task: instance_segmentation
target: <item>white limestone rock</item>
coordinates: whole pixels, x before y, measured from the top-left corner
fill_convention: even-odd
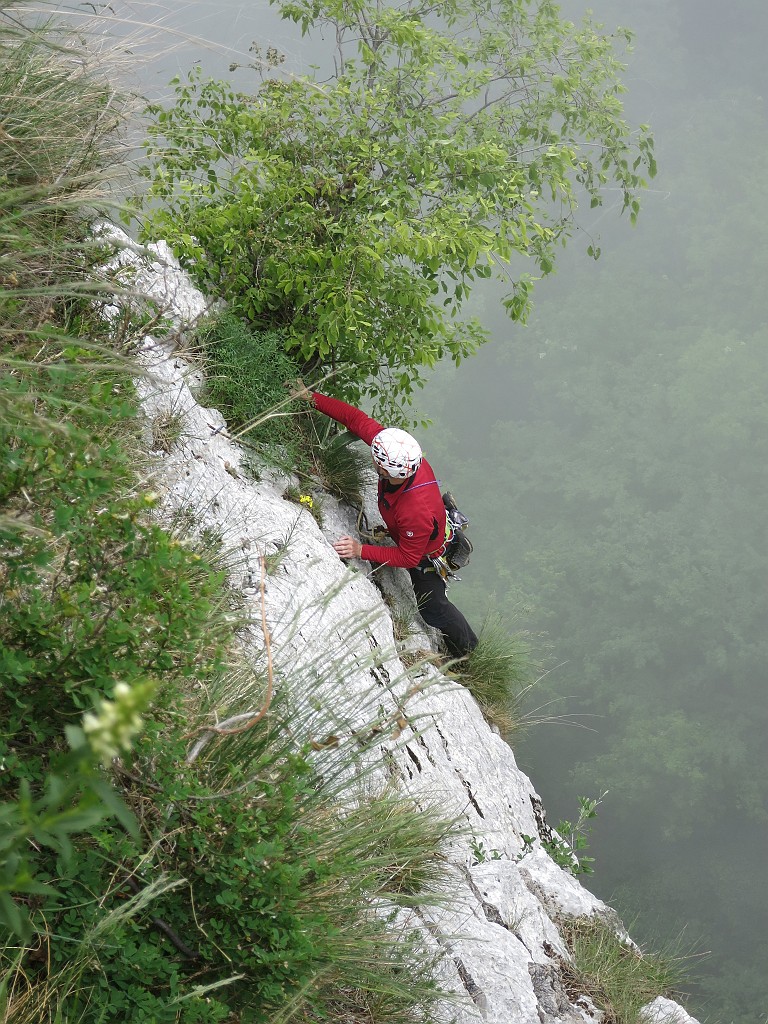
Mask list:
[[[650,1024],[697,1024],[696,1020],[688,1014],[678,1003],[663,997],[659,997],[641,1010],[642,1018]]]
[[[588,917],[594,914],[606,916],[610,913],[609,908],[589,892],[570,874],[557,865],[542,848],[536,847],[528,853],[520,863],[521,874],[529,888],[540,900],[552,916],[561,915],[572,917]]]

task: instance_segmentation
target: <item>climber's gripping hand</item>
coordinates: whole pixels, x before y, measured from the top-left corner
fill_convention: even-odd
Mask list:
[[[334,549],[341,558],[347,558],[360,557],[362,549],[361,543],[357,540],[345,534],[333,544]]]
[[[289,398],[294,399],[298,399],[309,402],[312,402],[312,393],[306,386],[300,377],[292,380],[285,381],[283,386],[288,390]]]

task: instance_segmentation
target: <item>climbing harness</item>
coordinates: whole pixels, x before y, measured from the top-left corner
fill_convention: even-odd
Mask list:
[[[457,570],[467,565],[473,550],[472,543],[464,532],[470,521],[457,507],[451,492],[447,491],[442,496],[446,512],[445,539],[440,549],[426,556],[432,567],[426,567],[423,571],[435,571],[447,583],[448,579],[460,581],[461,577],[455,575]]]
[[[446,508],[446,525],[451,524],[451,536],[445,552],[445,557],[452,570],[462,568],[468,564],[473,550],[473,545],[464,532],[469,524],[469,520],[457,507],[451,492],[447,491],[442,494],[443,502]]]
[[[447,583],[448,579],[460,581],[461,577],[456,575],[456,571],[468,565],[474,547],[464,532],[470,521],[458,508],[450,491],[442,494],[443,503],[446,509],[446,518],[444,540],[438,548],[424,556],[423,563],[419,568],[425,572],[436,572]],[[362,506],[358,510],[357,523],[358,534],[365,543],[378,545],[390,534],[385,528],[379,527],[371,528]],[[410,486],[406,485],[408,490],[415,490],[421,487],[435,485],[440,486],[440,480],[434,479],[420,484]]]

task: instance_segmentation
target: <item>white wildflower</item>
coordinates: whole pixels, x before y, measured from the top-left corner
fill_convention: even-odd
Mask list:
[[[114,686],[113,700],[102,700],[98,711],[85,713],[82,720],[82,726],[92,750],[105,766],[122,751],[130,749],[132,741],[143,727],[142,713],[148,704],[154,690],[154,685],[151,681],[130,686],[123,682],[119,682]]]

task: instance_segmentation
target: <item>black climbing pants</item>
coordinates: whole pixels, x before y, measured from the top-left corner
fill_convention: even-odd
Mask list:
[[[471,652],[477,644],[478,639],[462,613],[446,597],[446,584],[435,570],[425,571],[421,566],[409,570],[414,589],[419,612],[427,624],[441,631],[448,651],[453,657],[461,657]]]

